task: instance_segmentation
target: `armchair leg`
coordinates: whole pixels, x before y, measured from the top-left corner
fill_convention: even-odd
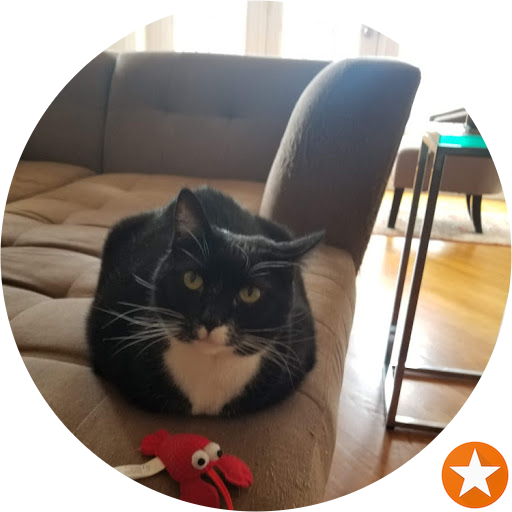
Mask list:
[[[475,232],[480,234],[484,231],[482,229],[481,218],[481,211],[482,195],[476,195],[466,194],[466,200],[468,212],[473,222]]]
[[[400,205],[404,190],[404,188],[395,188],[393,200],[389,218],[388,223],[388,228],[394,228],[396,221]]]
[[[472,205],[471,210],[473,223],[475,228],[475,231],[480,234],[483,233],[481,219],[481,211],[482,195],[474,195],[472,199]]]

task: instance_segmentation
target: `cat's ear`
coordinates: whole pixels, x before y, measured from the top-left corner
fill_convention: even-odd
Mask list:
[[[174,239],[182,239],[190,237],[203,238],[211,229],[203,209],[199,201],[192,191],[184,187],[180,192],[177,198],[174,209]]]
[[[318,231],[299,238],[297,238],[288,242],[280,242],[278,245],[280,255],[278,256],[281,258],[288,261],[297,261],[313,249],[321,242],[325,235],[325,231]]]

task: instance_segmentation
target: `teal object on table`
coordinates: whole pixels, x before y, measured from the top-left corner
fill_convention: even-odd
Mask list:
[[[427,131],[427,135],[435,145],[435,147],[448,148],[487,149],[487,146],[482,136],[478,133],[473,133],[469,132],[467,126],[461,123],[431,122]]]
[[[472,148],[480,148],[487,149],[486,143],[481,135],[472,134],[456,135],[444,135],[440,134],[438,146],[442,147],[449,147]]]

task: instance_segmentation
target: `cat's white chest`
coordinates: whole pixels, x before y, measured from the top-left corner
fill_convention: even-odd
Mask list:
[[[174,341],[164,354],[165,363],[173,379],[190,401],[192,405],[192,414],[204,414],[215,415],[220,413],[224,405],[242,393],[246,386],[255,376],[260,366],[261,360],[261,355],[240,356],[227,351],[213,355],[202,353],[192,344]]]

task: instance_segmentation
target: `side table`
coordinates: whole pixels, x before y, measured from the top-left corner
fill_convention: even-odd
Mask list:
[[[435,123],[423,136],[415,177],[412,202],[403,251],[401,257],[390,329],[388,339],[383,371],[386,414],[386,427],[391,428],[399,427],[440,432],[445,426],[443,424],[397,415],[400,394],[404,377],[413,376],[437,380],[458,379],[478,381],[482,373],[455,368],[445,368],[425,366],[407,367],[407,357],[428,248],[436,205],[446,155],[456,155],[478,157],[490,157],[486,144],[480,135],[467,133],[463,124],[443,123]],[[419,200],[425,175],[425,168],[429,153],[433,153],[433,168],[429,185],[426,209],[413,271],[408,303],[401,340],[397,340],[397,328],[413,234]]]

